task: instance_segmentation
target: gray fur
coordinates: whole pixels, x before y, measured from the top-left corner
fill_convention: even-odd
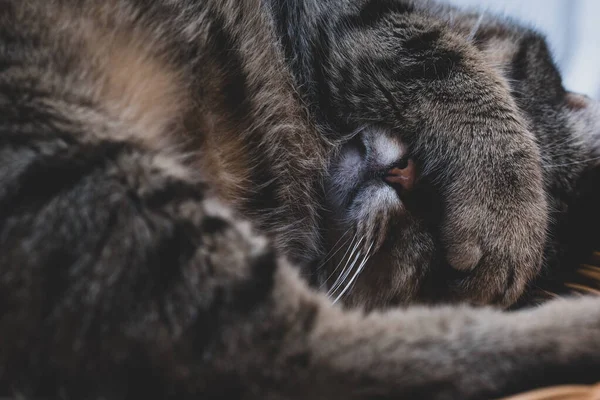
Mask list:
[[[512,313],[469,305],[425,307],[405,303],[458,301],[509,306],[522,299],[543,270],[561,270],[565,259],[554,251],[566,229],[563,221],[584,192],[578,184],[597,164],[596,105],[567,95],[539,36],[523,28],[423,2],[343,0],[336,1],[184,0],[0,0],[0,357],[0,395],[55,398],[98,398],[382,399],[393,398],[472,399],[493,397],[548,384],[587,382],[600,378],[600,301],[592,299],[563,300]],[[419,172],[413,200],[399,196],[377,180],[348,207],[348,195],[356,186],[343,161],[357,144],[371,151],[368,160],[357,158],[358,178],[373,165],[410,154]],[[346,230],[364,235],[368,256],[351,288],[338,293],[341,306],[317,288],[331,288],[340,256],[327,260]],[[404,304],[396,310],[364,312],[397,304]]]

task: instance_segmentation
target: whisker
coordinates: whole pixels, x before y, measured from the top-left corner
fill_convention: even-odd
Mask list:
[[[338,240],[332,247],[330,251],[324,256],[326,258],[317,266],[317,270],[319,270],[337,254],[351,239],[352,238],[347,238],[336,250],[336,247],[348,233],[350,233],[351,228],[348,228],[348,229]]]
[[[358,236],[359,235],[356,231],[349,245],[346,250],[346,251],[340,261],[336,267],[320,286],[321,289],[325,286],[328,281],[332,278],[339,269],[346,258],[346,257],[350,251],[355,245],[354,243]]]
[[[596,157],[590,158],[584,160],[572,162],[571,163],[557,164],[545,165],[544,168],[553,168],[567,166],[582,164],[588,163],[593,161],[597,161],[600,160],[600,156]]]
[[[335,292],[344,282],[346,278],[355,264],[356,260],[360,255],[361,252],[359,251],[354,259],[351,264],[350,262],[356,251],[364,239],[362,236],[361,238],[354,246],[352,251],[348,257],[347,261],[335,282],[332,287],[328,292],[328,296]]]
[[[328,296],[332,296],[343,284],[352,270],[361,252],[360,251],[352,258],[354,253],[351,253],[344,267],[334,283],[328,292]]]
[[[334,288],[331,291],[330,296],[334,296],[335,292],[337,292],[340,288],[344,287],[345,283],[357,264],[358,261],[362,255],[362,251],[358,251],[348,268],[345,270],[343,275],[340,280],[339,284]]]
[[[472,42],[480,28],[486,13],[487,12],[483,11],[474,25],[472,29],[467,38],[470,42]]]
[[[336,298],[333,302],[335,304],[346,293],[353,285],[358,276],[359,276],[370,257],[370,252],[373,247],[374,244],[373,241],[365,253],[365,255],[361,263],[358,267],[356,271],[348,283],[338,296]]]

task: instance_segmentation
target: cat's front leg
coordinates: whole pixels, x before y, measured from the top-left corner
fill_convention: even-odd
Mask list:
[[[548,208],[544,185],[540,149],[522,114],[511,96],[509,87],[503,78],[487,65],[481,54],[456,38],[449,36],[444,40],[440,39],[439,45],[447,51],[454,49],[458,61],[447,66],[447,75],[434,84],[423,85],[413,109],[420,126],[413,138],[413,151],[422,161],[424,174],[430,177],[439,190],[443,199],[443,209],[440,233],[445,251],[445,259],[451,270],[447,284],[452,296],[478,303],[512,304],[522,293],[526,286],[540,271],[548,224]]]
[[[349,312],[333,306],[320,295],[308,291],[291,268],[283,262],[274,270],[272,291],[260,303],[224,323],[216,340],[209,348],[211,357],[198,379],[201,384],[197,389],[204,394],[235,396],[252,399],[395,399],[399,398],[462,399],[494,398],[548,385],[595,382],[600,376],[600,301],[592,299],[554,302],[541,308],[517,313],[504,313],[493,309],[455,308],[412,308],[384,313]]]

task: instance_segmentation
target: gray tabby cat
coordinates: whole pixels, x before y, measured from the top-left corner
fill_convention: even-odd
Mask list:
[[[535,309],[508,313],[489,307],[404,305],[417,302],[452,302],[509,306],[524,298],[536,279],[568,264],[557,246],[568,248],[571,207],[599,199],[593,180],[600,154],[598,104],[565,91],[542,38],[527,29],[428,3],[393,0],[27,0],[0,0],[0,395],[70,399],[175,398],[308,399],[485,398],[550,384],[600,379],[600,300],[588,299],[556,301]],[[361,311],[393,305],[404,307],[387,311]],[[333,302],[359,306],[354,311]]]

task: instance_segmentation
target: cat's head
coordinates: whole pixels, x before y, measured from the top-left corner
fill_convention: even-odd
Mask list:
[[[508,305],[517,300],[546,267],[568,262],[557,248],[563,246],[571,209],[578,202],[580,177],[600,163],[600,105],[588,98],[565,91],[543,38],[531,31],[493,19],[483,22],[466,14],[452,21],[413,9],[390,5],[396,1],[385,7],[349,17],[321,32],[317,73],[319,114],[338,144],[331,161],[325,185],[327,214],[324,221],[325,260],[318,271],[320,283],[332,297],[346,303],[373,307],[417,301],[467,300],[479,303],[493,302]],[[473,238],[464,233],[463,226],[478,224],[483,236]],[[492,261],[485,251],[501,254]]]

